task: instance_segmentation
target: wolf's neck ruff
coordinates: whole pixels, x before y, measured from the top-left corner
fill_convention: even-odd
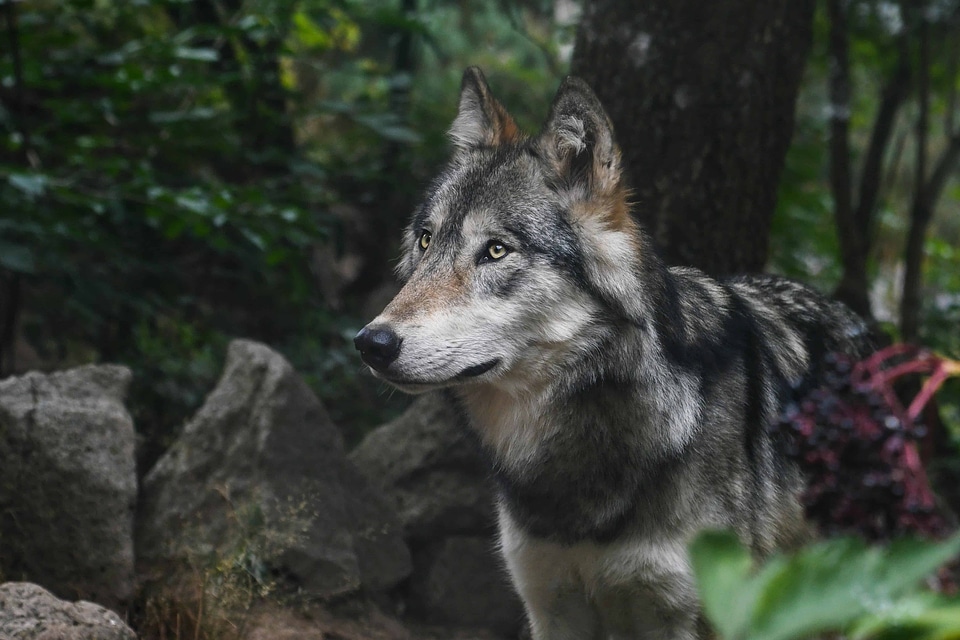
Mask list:
[[[613,540],[629,527],[652,528],[656,523],[644,521],[643,515],[661,511],[656,506],[672,485],[671,477],[688,451],[681,421],[695,429],[695,390],[688,379],[667,394],[676,405],[666,412],[663,399],[635,392],[650,375],[639,372],[643,365],[624,361],[630,352],[641,353],[638,346],[647,336],[610,336],[595,343],[596,352],[606,354],[604,359],[584,355],[582,361],[570,364],[567,372],[551,380],[541,379],[539,393],[512,393],[491,384],[458,389],[454,392],[462,399],[472,422],[492,460],[504,507],[521,529],[536,537],[569,544],[585,541],[598,542]],[[653,510],[638,511],[640,501]],[[623,339],[621,344],[611,344],[614,339]]]
[[[534,638],[654,637],[691,640],[698,637],[696,598],[685,554],[686,540],[705,527],[732,528],[760,554],[798,541],[807,533],[797,496],[802,484],[797,470],[782,459],[767,426],[794,392],[816,380],[823,355],[834,350],[860,354],[866,343],[863,323],[845,308],[793,282],[764,275],[717,281],[694,269],[667,268],[654,253],[647,238],[630,214],[612,127],[596,97],[583,82],[570,78],[560,87],[542,131],[534,138],[524,138],[476,69],[465,72],[457,117],[451,131],[455,156],[430,187],[405,236],[398,272],[406,283],[393,301],[355,340],[374,374],[411,393],[443,387],[458,398],[490,459],[500,490],[500,526],[504,558],[529,614]]]

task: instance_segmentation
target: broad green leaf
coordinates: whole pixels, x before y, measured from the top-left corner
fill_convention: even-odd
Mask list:
[[[950,601],[936,594],[924,593],[901,599],[896,605],[887,610],[866,616],[851,627],[848,633],[851,640],[957,640],[960,636],[960,603],[956,600]]]
[[[871,637],[895,611],[913,627],[924,625],[941,633],[943,625],[936,627],[933,620],[953,621],[948,607],[935,618],[923,618],[925,612],[914,592],[921,587],[920,580],[956,555],[960,549],[960,535],[942,543],[913,540],[897,541],[886,547],[868,547],[862,540],[850,538],[830,540],[810,546],[791,556],[777,556],[771,559],[754,575],[750,576],[747,551],[734,538],[712,533],[700,536],[691,547],[691,555],[706,613],[726,640],[794,640],[833,630],[859,628],[863,638]]]
[[[753,640],[784,640],[806,637],[818,632],[845,627],[864,612],[871,597],[867,577],[875,560],[861,541],[853,539],[840,539],[825,545],[815,545],[788,559],[774,558],[753,580],[758,596],[752,612],[748,636]]]
[[[700,596],[707,615],[725,638],[739,638],[746,627],[752,608],[752,602],[745,590],[754,563],[749,553],[733,533],[718,531],[705,531],[695,538],[689,548],[691,563],[698,582]]]
[[[890,595],[897,595],[916,585],[919,581],[950,560],[960,555],[960,533],[952,538],[938,544],[909,538],[893,541],[884,554],[886,560],[879,567],[878,577],[884,587],[890,590]]]

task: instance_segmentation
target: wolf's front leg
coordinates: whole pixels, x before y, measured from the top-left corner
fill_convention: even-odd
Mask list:
[[[582,589],[571,586],[558,589],[551,589],[545,585],[517,585],[523,598],[529,621],[533,640],[606,640],[600,622],[596,609],[590,605]]]
[[[602,640],[602,636],[599,616],[596,610],[588,600],[582,585],[578,584],[562,562],[550,562],[548,558],[536,553],[513,552],[504,555],[514,585],[523,601],[534,640]]]
[[[604,640],[598,614],[590,602],[575,569],[574,551],[567,547],[529,538],[513,527],[507,515],[501,512],[501,545],[504,558],[513,583],[524,603],[534,640]]]
[[[605,637],[611,640],[702,640],[708,637],[699,621],[697,599],[692,589],[683,576],[672,576],[643,584],[638,583],[607,587],[596,594],[596,604]]]

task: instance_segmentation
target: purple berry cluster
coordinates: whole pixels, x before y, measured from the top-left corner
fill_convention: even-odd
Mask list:
[[[886,540],[905,533],[939,538],[948,532],[947,522],[938,508],[919,454],[919,445],[927,431],[915,418],[919,411],[905,410],[892,390],[893,379],[902,375],[927,371],[929,362],[918,357],[904,359],[905,351],[896,347],[895,352],[879,354],[862,362],[855,362],[843,355],[832,354],[827,357],[822,385],[787,407],[779,422],[772,426],[787,457],[797,463],[807,478],[807,488],[802,498],[809,518],[826,534],[859,534],[871,540]]]

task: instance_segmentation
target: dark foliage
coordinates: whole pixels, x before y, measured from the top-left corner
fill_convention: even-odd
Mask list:
[[[787,455],[801,466],[809,481],[803,500],[809,517],[827,534],[858,533],[872,540],[886,540],[906,533],[940,537],[948,532],[948,520],[932,492],[920,453],[928,438],[928,430],[919,419],[923,407],[946,377],[960,371],[960,364],[908,347],[900,345],[882,350],[862,362],[854,362],[842,355],[830,354],[823,386],[814,389],[798,402],[790,405],[773,431],[783,438]],[[926,383],[906,409],[899,399],[894,384],[905,375],[931,373]]]

